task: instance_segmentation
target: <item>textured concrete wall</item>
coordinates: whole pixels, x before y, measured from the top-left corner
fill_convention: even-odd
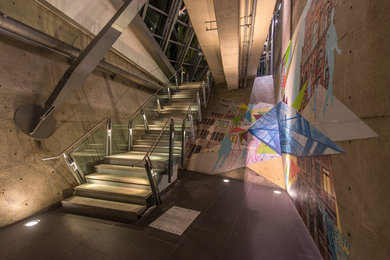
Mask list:
[[[94,72],[80,88],[68,98],[65,104],[58,108],[54,113],[57,123],[57,130],[50,138],[40,141],[32,140],[20,132],[14,124],[14,114],[17,108],[23,105],[34,103],[42,106],[69,65],[68,60],[58,55],[40,48],[28,45],[16,40],[1,36],[0,41],[0,102],[1,106],[0,123],[1,146],[0,151],[0,226],[7,225],[27,217],[58,202],[72,193],[75,180],[62,159],[44,162],[42,158],[47,156],[56,155],[69,145],[107,115],[114,115],[119,117],[126,118],[130,115],[150,96],[151,92],[139,87],[117,80],[112,80],[109,75],[98,72]],[[19,18],[28,20],[38,28],[48,31],[52,31],[54,36],[81,46],[88,42],[87,36],[79,34],[74,34],[74,28],[68,24],[62,23],[54,19],[44,11],[37,9],[33,13],[37,16],[29,16],[27,10],[20,6]],[[136,68],[119,57],[112,54],[111,58],[125,69],[137,71]],[[1,1],[2,12],[8,10],[14,14],[18,13],[17,9],[8,8],[4,5],[18,5],[20,1]]]
[[[350,259],[388,259],[390,252],[390,238],[389,234],[390,228],[389,216],[390,208],[390,197],[388,192],[390,160],[388,159],[390,155],[390,94],[388,86],[388,63],[390,55],[390,35],[387,30],[390,25],[390,2],[385,0],[373,0],[371,1],[337,1],[335,9],[336,17],[335,23],[338,37],[338,44],[342,51],[342,55],[336,55],[333,83],[335,96],[378,134],[375,138],[336,142],[347,151],[345,155],[332,156],[334,175],[334,181],[343,235],[347,238],[350,246]],[[292,31],[294,31],[306,1],[294,1],[292,12]],[[282,33],[283,29],[279,27],[276,41],[278,45],[275,64],[277,69],[281,58],[281,43],[286,41]],[[275,92],[278,93],[279,84],[277,80],[279,76],[279,70],[275,70]],[[282,15],[279,21],[284,25],[290,19],[289,15]]]
[[[343,52],[337,59],[335,64],[334,85],[334,94],[339,99],[380,136],[376,138],[339,142],[337,143],[346,150],[346,155],[333,157],[334,180],[339,206],[339,211],[344,235],[348,238],[351,248],[351,259],[388,259],[390,255],[390,223],[389,219],[390,207],[390,199],[388,188],[390,181],[390,101],[388,64],[390,56],[390,36],[389,32],[390,20],[390,2],[385,0],[373,0],[371,1],[339,1],[336,7],[337,17],[337,28],[339,36],[339,45]]]

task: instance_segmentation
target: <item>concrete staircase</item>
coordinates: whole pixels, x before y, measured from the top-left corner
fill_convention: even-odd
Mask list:
[[[144,165],[140,163],[161,132],[168,118],[174,117],[174,127],[175,131],[174,140],[174,159],[181,156],[181,135],[182,123],[180,119],[185,116],[200,86],[200,82],[181,85],[177,90],[171,90],[171,96],[169,100],[167,91],[163,91],[158,95],[161,106],[160,112],[157,107],[147,108],[149,129],[145,131],[144,123],[133,125],[134,131],[143,130],[142,134],[135,139],[130,151],[122,153],[104,156],[104,144],[100,143],[87,144],[91,147],[81,152],[74,152],[74,156],[81,157],[86,156],[88,152],[93,153],[102,158],[94,167],[94,172],[85,176],[86,183],[76,186],[74,196],[62,201],[63,208],[71,212],[95,217],[108,218],[123,221],[134,221],[141,217],[148,208],[156,203]],[[158,183],[167,171],[169,152],[169,136],[163,135],[150,156],[153,166],[153,173]],[[196,117],[198,108],[195,103],[191,108],[192,114]],[[123,143],[123,147],[127,149],[127,143]],[[190,128],[188,121],[184,126]]]

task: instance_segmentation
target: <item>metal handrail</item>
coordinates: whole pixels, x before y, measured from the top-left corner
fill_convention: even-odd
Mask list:
[[[100,121],[91,129],[83,135],[81,136],[74,142],[65,149],[60,153],[56,156],[46,157],[41,160],[45,160],[43,161],[47,160],[58,159],[63,154],[76,144],[80,142],[82,140],[87,136],[91,135],[92,134],[100,127],[102,123],[106,121],[108,117],[106,117]]]
[[[43,161],[56,159],[60,158],[63,154],[82,140],[83,140],[91,135],[99,128],[102,123],[106,121],[106,120],[111,117],[105,117],[100,121],[92,128],[80,137],[74,142],[65,149],[62,152],[55,156],[45,157],[42,159]],[[130,120],[134,119],[134,118],[142,109],[146,107],[152,99],[153,97],[157,97],[158,93],[165,87],[167,86],[170,80],[174,76],[182,69],[180,67],[175,73],[171,75],[165,83],[153,94],[132,114],[129,119]],[[195,96],[186,112],[185,116],[182,120],[184,121],[188,115],[189,111],[191,108],[196,98]],[[144,158],[140,163],[144,162]]]
[[[154,150],[161,138],[169,123],[171,119],[176,119],[181,120],[184,122],[190,112],[191,107],[193,106],[194,102],[196,99],[196,97],[194,97],[189,106],[183,118],[172,117],[168,118],[159,134],[149,149],[146,153],[142,160],[134,164],[131,165],[134,166],[141,164],[146,161],[146,159]]]
[[[77,143],[84,139],[85,137],[90,135],[95,132],[100,125],[110,117],[105,117],[94,126],[93,128],[88,131],[65,149],[62,152],[55,156],[46,157],[42,159],[43,161],[57,159],[61,157],[61,155],[67,151]],[[175,72],[175,73],[171,75],[165,83],[152,95],[136,110],[129,119],[130,120],[134,118],[152,99],[152,97],[156,97],[156,96],[160,90],[164,88],[169,82],[172,78],[174,76],[180,71],[180,69]]]

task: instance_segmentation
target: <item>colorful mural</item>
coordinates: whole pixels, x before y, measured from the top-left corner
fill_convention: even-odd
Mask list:
[[[253,136],[248,130],[256,120],[260,120],[264,116],[272,109],[273,105],[260,102],[257,104],[245,104],[226,99],[222,99],[211,113],[203,119],[197,130],[198,132],[198,138],[187,146],[186,157],[189,160],[187,168],[190,170],[213,174],[230,171],[244,167],[251,167],[251,169],[261,175],[264,168],[258,165],[259,164],[274,159],[273,163],[276,167],[272,167],[267,164],[267,171],[271,171],[273,175],[277,175],[280,177],[275,179],[277,183],[280,187],[285,188],[284,180],[282,170],[282,162],[280,153],[262,141]]]
[[[334,96],[334,89],[338,87],[334,83],[335,63],[338,55],[343,53],[338,43],[337,30],[337,15],[335,11],[336,0],[322,1],[308,0],[284,56],[280,68],[281,87],[279,91],[278,106],[274,108],[278,117],[279,138],[284,167],[286,187],[298,211],[319,249],[324,259],[348,259],[349,251],[349,246],[346,240],[342,235],[333,180],[331,157],[344,152],[334,141],[373,137],[377,135],[372,130]]]
[[[289,106],[299,111],[310,123],[327,136],[334,141],[348,140],[375,137],[378,135],[362,121],[349,109],[338,100],[334,95],[334,90],[333,77],[336,58],[335,52],[338,56],[343,52],[338,45],[337,30],[336,31],[337,20],[337,16],[334,9],[336,0],[322,1],[318,1],[308,0],[291,40],[285,52],[280,67],[281,86],[279,90],[278,101],[282,101]]]

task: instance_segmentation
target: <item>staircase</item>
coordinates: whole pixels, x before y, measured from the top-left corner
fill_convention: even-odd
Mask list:
[[[173,183],[176,178],[176,172],[170,175],[169,166],[176,169],[183,147],[182,140],[183,126],[188,130],[191,126],[191,120],[182,120],[189,116],[198,118],[200,81],[181,85],[175,89],[164,88],[156,94],[156,101],[149,102],[139,114],[134,117],[128,126],[126,122],[118,123],[112,123],[106,132],[103,125],[99,128],[81,145],[67,156],[63,153],[69,166],[79,178],[81,182],[75,189],[74,196],[62,201],[63,208],[73,213],[125,221],[134,221],[140,218],[148,208],[158,203],[160,193]],[[115,149],[114,154],[111,150],[107,156],[107,136],[114,138],[109,140],[110,149]],[[132,135],[127,141],[124,134],[114,134],[129,131]],[[173,120],[174,135],[170,136],[169,127]],[[173,166],[168,161],[171,157]],[[145,161],[145,155],[150,159]],[[170,151],[170,137],[172,144]],[[148,175],[148,166],[151,170]]]

